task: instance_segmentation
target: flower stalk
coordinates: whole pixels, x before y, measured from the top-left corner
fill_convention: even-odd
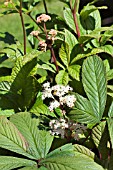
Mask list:
[[[74,9],[72,6],[72,1],[70,0],[70,5],[73,17],[75,25],[76,31],[78,38],[80,37],[80,32],[77,18],[77,15],[76,15],[78,11],[79,1],[80,0],[76,0],[74,4]]]
[[[43,2],[46,14],[48,14],[47,6],[45,0],[43,0]]]

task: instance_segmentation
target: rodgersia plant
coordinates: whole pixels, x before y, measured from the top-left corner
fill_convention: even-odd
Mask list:
[[[5,15],[16,13],[19,14],[22,24],[23,46],[15,39],[0,50],[0,114],[0,170],[18,169],[25,170],[83,170],[113,170],[113,98],[113,87],[112,83],[113,75],[112,63],[113,47],[112,36],[113,38],[113,26],[102,27],[101,22],[101,18],[99,10],[107,7],[96,7],[93,2],[89,3],[81,9],[79,9],[80,0],[58,0],[63,6],[63,16],[57,14],[52,14],[47,7],[47,1],[43,0],[19,0],[13,1],[6,0],[2,5],[1,17]],[[38,5],[44,4],[45,13],[38,14]],[[23,16],[27,16],[30,20],[25,24]],[[30,44],[26,44],[27,37]],[[4,36],[7,34],[3,33]]]

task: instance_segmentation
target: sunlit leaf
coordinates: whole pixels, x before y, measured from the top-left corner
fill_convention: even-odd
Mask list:
[[[72,65],[68,67],[68,71],[70,76],[74,79],[78,80],[79,82],[80,78],[80,70],[81,66],[79,65]]]
[[[68,84],[69,78],[68,74],[65,70],[61,70],[61,72],[60,70],[58,74],[57,74],[55,79],[57,84],[61,84],[66,85]]]
[[[0,169],[3,170],[10,170],[24,166],[30,166],[32,168],[34,166],[36,166],[36,162],[34,161],[25,159],[13,157],[5,156],[0,156]],[[27,168],[25,169],[27,170]]]
[[[89,99],[91,104],[94,111],[97,116],[98,119],[101,119],[104,111],[106,102],[107,94],[107,88],[106,77],[105,68],[103,63],[101,59],[97,56],[93,56],[88,58],[84,61],[84,62],[82,70],[82,77],[84,89]]]
[[[3,148],[7,149],[14,152],[21,154],[28,157],[32,159],[34,159],[34,156],[32,156],[29,149],[29,145],[27,141],[26,141],[24,137],[19,131],[14,124],[12,124],[8,119],[7,121],[6,117],[1,116],[0,119],[0,147]]]
[[[45,131],[38,130],[37,126],[39,125],[39,120],[34,118],[35,119],[32,119],[29,113],[25,112],[21,113],[19,113],[15,115],[14,114],[11,118],[11,120],[19,130],[25,138],[29,143],[29,146],[31,150],[32,155],[38,160],[38,159],[43,158],[46,156],[51,146],[53,140],[53,136],[51,136],[49,132]]]

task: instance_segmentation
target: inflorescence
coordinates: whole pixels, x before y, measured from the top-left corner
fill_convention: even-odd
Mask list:
[[[41,40],[39,37],[40,32],[38,30],[34,31],[33,31],[29,34],[35,37],[39,40],[39,47],[41,51],[46,51],[49,46],[51,46],[54,42],[56,39],[57,31],[55,29],[51,29],[48,33],[45,26],[45,28],[44,31],[46,35],[46,42],[45,40]],[[37,21],[36,19],[37,24],[42,23],[44,23],[52,19],[51,18],[50,16],[45,14],[41,14],[38,18],[37,16]]]
[[[50,83],[48,82],[44,84],[43,83],[43,87],[44,89],[42,93],[42,98],[43,100],[47,98],[52,98],[53,100],[54,101],[50,102],[49,109],[50,111],[54,111],[55,108],[65,105],[69,107],[70,108],[72,108],[73,107],[76,100],[75,96],[67,93],[71,92],[73,90],[72,87],[71,88],[68,84],[67,86],[61,85],[57,85],[50,87]],[[58,98],[58,100],[55,99],[55,96],[59,97]]]

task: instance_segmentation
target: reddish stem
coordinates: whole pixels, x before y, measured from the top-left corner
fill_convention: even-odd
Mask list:
[[[72,9],[72,5],[71,4],[71,9],[73,16],[76,29],[76,32],[79,39],[80,36],[80,32],[78,24],[77,15],[76,16],[77,10],[77,8],[78,0],[76,0],[75,4],[74,5],[74,9]]]
[[[46,37],[46,41],[48,38],[47,31],[45,21],[44,24],[44,30]]]
[[[59,68],[58,67],[57,62],[54,51],[52,45],[50,48],[52,58],[56,67],[57,72],[59,72]]]

